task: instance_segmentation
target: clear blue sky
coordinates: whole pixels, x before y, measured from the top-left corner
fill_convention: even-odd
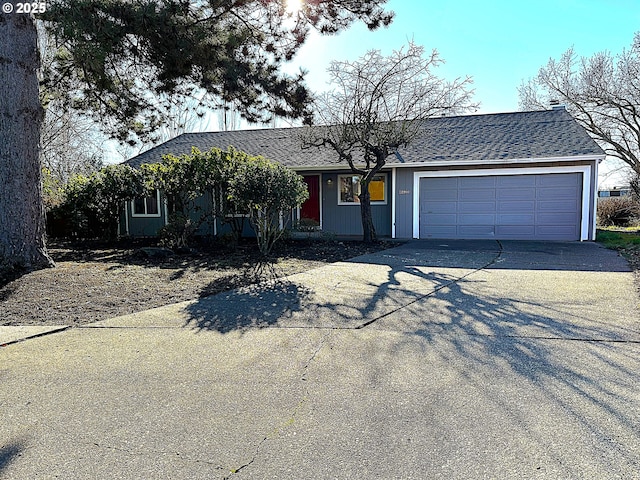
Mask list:
[[[390,27],[370,33],[363,25],[356,25],[334,37],[313,36],[296,57],[295,63],[308,70],[308,84],[313,90],[320,91],[326,89],[326,68],[331,60],[355,60],[371,49],[380,49],[385,55],[405,44],[411,38],[427,50],[437,49],[447,63],[436,71],[445,78],[469,75],[474,79],[475,99],[481,103],[479,113],[491,113],[518,110],[517,88],[523,80],[536,75],[538,70],[550,57],[557,58],[569,47],[574,46],[579,55],[588,56],[598,51],[607,50],[617,53],[630,46],[635,32],[640,30],[640,0],[446,0],[388,0],[388,8],[397,14]]]

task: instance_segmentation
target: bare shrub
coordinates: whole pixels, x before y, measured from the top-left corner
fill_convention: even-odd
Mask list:
[[[630,196],[623,196],[621,197],[612,197],[599,199],[597,207],[597,218],[599,226],[611,226],[626,227],[640,215],[640,204]]]

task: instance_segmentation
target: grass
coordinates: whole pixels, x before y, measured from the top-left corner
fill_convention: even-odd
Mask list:
[[[620,252],[628,261],[631,267],[634,272],[638,288],[640,289],[640,228],[637,227],[627,228],[610,227],[605,229],[597,229],[596,241],[600,243],[607,248],[614,249]]]
[[[640,232],[637,226],[632,228],[622,229],[618,228],[614,229],[598,229],[596,237],[596,241],[608,248],[615,249],[636,249],[640,248]]]

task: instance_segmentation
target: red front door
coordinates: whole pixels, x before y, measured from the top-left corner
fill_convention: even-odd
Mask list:
[[[320,176],[316,175],[310,176],[303,176],[303,180],[307,185],[309,193],[309,198],[302,204],[300,214],[301,219],[310,219],[315,221],[320,225]]]

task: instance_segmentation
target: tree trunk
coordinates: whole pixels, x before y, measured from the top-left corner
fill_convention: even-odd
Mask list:
[[[42,199],[41,168],[39,158],[40,131],[43,118],[43,110],[40,104],[38,79],[39,57],[35,24],[30,14],[0,14],[0,266],[32,270],[55,265],[45,250],[45,217]]]
[[[359,196],[361,211],[361,215],[363,230],[363,243],[372,243],[378,240],[372,218],[371,199],[369,188],[369,180],[361,179],[361,192]]]

